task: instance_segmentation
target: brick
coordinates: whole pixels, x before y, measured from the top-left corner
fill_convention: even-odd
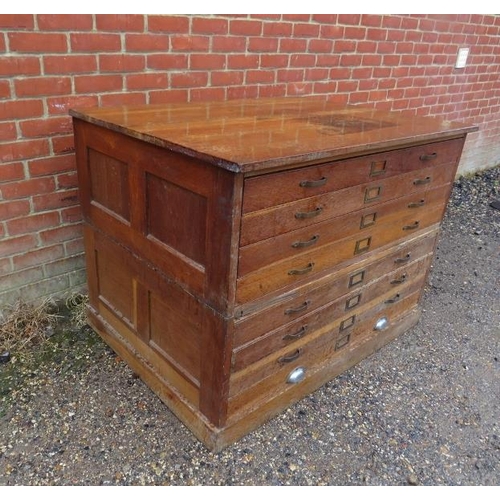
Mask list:
[[[44,280],[26,286],[19,289],[20,296],[26,301],[39,301],[45,297],[49,297],[52,299],[65,297],[67,295],[69,286],[69,275],[63,275],[57,277]]]
[[[14,201],[0,202],[0,220],[4,221],[10,219],[27,215],[30,211],[30,206],[29,201],[25,200],[18,200]]]
[[[14,81],[15,90],[18,97],[33,97],[47,95],[57,95],[69,93],[71,92],[71,79],[68,77],[38,77],[36,78],[29,78],[17,80]]]
[[[69,189],[78,187],[78,183],[77,172],[73,170],[73,172],[61,174],[56,177],[56,190],[62,190]]]
[[[8,33],[9,45],[11,52],[27,52],[32,53],[36,52],[40,53],[63,52],[67,52],[67,39],[65,34],[59,33]]]
[[[190,69],[195,70],[203,69],[212,70],[217,70],[224,69],[226,65],[226,56],[217,54],[191,54],[189,57],[189,65]]]
[[[75,255],[80,254],[85,250],[83,238],[79,238],[66,242],[65,245],[65,251],[67,256]]]
[[[0,136],[2,139],[2,141],[12,141],[16,139],[17,139],[17,131],[15,122],[3,122],[5,123],[0,123]]]
[[[315,82],[313,86],[314,92],[315,94],[330,93],[336,93],[337,91],[337,82],[335,81],[332,81],[328,82]]]
[[[42,156],[47,156],[49,153],[49,145],[47,139],[33,139],[35,140],[19,141],[8,143],[0,143],[0,162],[8,162]]]
[[[70,96],[48,97],[47,100],[47,106],[50,115],[63,114],[67,114],[70,108],[84,108],[93,107],[98,105],[98,98],[94,96],[79,95],[81,96],[72,95]]]
[[[357,82],[353,81],[348,81],[344,80],[342,81],[338,81],[337,84],[337,91],[340,92],[353,92],[358,89],[357,88]]]
[[[10,258],[3,258],[5,259],[0,259],[0,276],[8,274],[12,272],[13,268],[12,263]]]
[[[6,50],[6,46],[5,35],[2,33],[0,33],[0,52],[5,52]]]
[[[147,56],[147,67],[150,69],[170,70],[171,69],[184,69],[188,67],[188,56],[184,54],[151,54]]]
[[[352,66],[356,67],[360,65],[361,65],[362,60],[362,56],[357,54],[342,54],[340,60],[340,65],[345,67],[346,66]]]
[[[74,30],[78,31],[91,30],[93,26],[93,22],[92,15],[88,14],[41,14],[37,16],[38,26],[39,30],[56,31],[60,30],[63,31]]]
[[[276,72],[273,70],[249,70],[245,72],[246,74],[245,79],[246,83],[254,84],[257,83],[272,83],[276,81]]]
[[[46,277],[52,277],[61,275],[69,273],[77,269],[82,269],[85,265],[85,261],[84,256],[81,254],[58,260],[57,262],[52,262],[45,264],[44,268]]]
[[[352,104],[366,103],[368,100],[369,96],[369,92],[351,92],[349,95],[349,103]]]
[[[318,38],[320,31],[320,26],[316,24],[308,23],[296,23],[293,27],[293,37],[305,37],[309,38],[311,37]]]
[[[213,38],[212,47],[212,52],[242,52],[246,51],[247,41],[247,37],[235,36],[217,36]]]
[[[337,22],[340,24],[353,25],[359,25],[361,20],[361,15],[355,14],[340,14],[339,13]]]
[[[0,57],[0,75],[5,76],[16,76],[39,75],[41,71],[40,68],[40,62],[38,57],[15,57],[10,55],[5,57]]]
[[[31,14],[0,14],[0,28],[23,29],[34,29],[34,16]]]
[[[97,57],[94,55],[60,55],[58,56],[45,56],[43,59],[44,72],[46,75],[55,74],[66,74],[91,73],[97,71]]]
[[[329,74],[329,70],[326,68],[312,68],[310,69],[306,69],[305,72],[305,81],[309,82],[313,81],[324,80],[328,78]]]
[[[382,24],[382,16],[380,15],[364,14],[361,17],[361,24],[365,26],[376,27],[380,27]]]
[[[55,183],[53,177],[46,177],[42,178],[32,179],[3,184],[0,188],[2,195],[5,200],[24,198],[38,194],[52,192],[55,187]]]
[[[60,211],[61,215],[61,220],[63,224],[73,224],[81,222],[83,219],[82,212],[80,204],[61,209]]]
[[[131,92],[129,91],[127,92],[104,94],[101,97],[101,105],[104,106],[131,105],[138,105],[147,104],[147,97],[145,92]]]
[[[98,52],[121,51],[121,38],[119,34],[88,33],[71,33],[70,38],[71,50],[74,52]]]
[[[228,33],[229,22],[225,19],[215,18],[198,18],[196,17],[192,19],[191,32],[197,34],[211,34],[209,35],[219,34],[219,35]]]
[[[76,190],[72,190],[57,192],[51,192],[44,194],[37,195],[33,197],[33,205],[35,212],[40,212],[59,209],[77,204],[78,202],[78,191]]]
[[[304,76],[304,70],[290,69],[282,69],[277,71],[277,82],[303,81]]]
[[[321,38],[340,39],[344,38],[344,32],[346,28],[342,26],[334,25],[322,25],[320,29],[320,34]],[[364,28],[359,28],[360,31],[364,33],[365,32]]]
[[[270,20],[276,20],[276,21],[281,19],[281,15],[277,14],[251,14],[249,17],[253,19],[253,18],[257,19]]]
[[[241,85],[243,82],[245,73],[242,71],[213,71],[210,75],[210,81],[213,86],[220,86]]]
[[[114,91],[123,90],[123,77],[120,75],[86,75],[84,76],[76,76],[74,79],[74,83],[76,92],[83,93]]]
[[[71,133],[73,130],[73,125],[70,116],[60,116],[62,117],[22,121],[20,125],[22,135],[27,138],[38,137],[44,137],[54,135]]]
[[[309,52],[316,53],[331,53],[333,49],[333,40],[311,39],[309,42]]]
[[[287,67],[289,63],[289,58],[297,55],[291,56],[283,54],[262,54],[260,58],[260,67],[265,68],[278,68]]]
[[[166,88],[168,82],[167,73],[143,73],[141,74],[127,75],[125,79],[126,81],[126,88],[129,90]]]
[[[99,66],[100,72],[117,72],[121,73],[126,72],[134,72],[143,71],[146,66],[146,56],[133,54],[99,54]]]
[[[125,40],[126,50],[134,52],[150,52],[169,51],[169,36],[162,34],[155,34],[147,33],[145,34],[127,34]]]
[[[43,277],[43,271],[41,267],[29,269],[19,271],[6,275],[0,277],[0,290],[8,290],[21,287],[27,284],[41,280]]]
[[[53,149],[53,153],[57,155],[62,154],[74,153],[75,149],[74,143],[74,139],[73,135],[68,135],[66,136],[57,136],[50,138],[50,140]]]
[[[32,160],[28,162],[29,172],[31,177],[37,177],[57,174],[77,169],[76,168],[76,161],[74,155],[67,155],[63,156],[51,156],[47,158]]]
[[[83,269],[77,270],[73,272],[68,274],[70,281],[70,285],[72,293],[79,292],[87,296],[88,292],[87,281],[86,269],[84,267]]]
[[[64,248],[61,244],[34,250],[20,255],[13,256],[14,269],[24,269],[62,258],[64,255]]]
[[[13,255],[21,253],[26,251],[36,246],[35,236],[31,235],[25,235],[23,236],[5,239],[2,241],[2,245],[0,245],[0,257],[4,257]]]
[[[259,87],[258,98],[278,97],[285,96],[287,88],[285,84],[277,84],[275,85],[264,85]]]
[[[307,40],[303,39],[288,39],[284,38],[280,40],[280,52],[306,52],[307,46]]]
[[[173,73],[170,75],[171,81],[171,87],[175,88],[182,87],[196,87],[203,86],[207,85],[208,81],[208,73],[204,71],[195,71],[197,72],[181,73]]]
[[[187,32],[189,28],[189,18],[185,16],[157,15],[148,15],[148,27],[150,31],[155,32],[182,33]]]
[[[11,163],[3,165],[0,169],[0,183],[2,183],[16,180],[20,180],[24,179],[24,168],[22,163]]]
[[[250,35],[257,36],[262,34],[263,23],[261,21],[253,20],[230,20],[229,33],[237,35]]]
[[[227,55],[228,59],[227,66],[230,69],[246,69],[257,68],[259,65],[259,56],[255,55],[249,55],[239,54],[237,55]]]
[[[316,55],[312,54],[292,54],[290,56],[289,67],[314,67],[316,64]]]
[[[188,102],[188,91],[184,89],[174,89],[176,90],[168,89],[170,90],[158,91],[149,91],[149,102],[152,104],[179,102]]]
[[[51,229],[40,231],[40,241],[45,245],[49,245],[61,242],[64,242],[79,238],[82,238],[83,230],[81,223],[77,224],[65,225]]]
[[[392,15],[384,15],[382,19],[382,27],[392,29],[398,29],[400,28],[402,23],[402,19],[400,17]]]
[[[367,36],[366,34],[368,30],[364,27],[358,27],[346,26],[344,29],[344,38],[347,39],[365,40]]]
[[[263,35],[266,36],[287,37],[292,35],[293,31],[293,24],[289,22],[275,22],[271,23],[263,23]]]
[[[99,31],[108,31],[131,32],[138,31],[142,32],[144,29],[144,15],[122,14],[98,14],[96,17],[96,26]]]
[[[345,52],[354,52],[356,49],[356,42],[352,40],[336,40],[334,44],[334,49],[336,53]]]
[[[396,48],[396,44],[392,42],[379,42],[377,45],[378,49],[378,53],[383,54],[392,54],[395,52]]]
[[[193,51],[199,52],[204,51],[208,51],[209,47],[210,40],[208,36],[176,35],[172,35],[171,38],[172,50],[177,51],[183,52],[184,51],[188,52]]]
[[[313,83],[309,82],[291,82],[286,85],[286,95],[288,96],[311,95],[313,92]]]
[[[37,232],[39,230],[57,226],[59,223],[59,212],[46,212],[48,213],[36,214],[16,219],[10,220],[7,224],[8,231],[10,236],[15,236]]]
[[[356,53],[360,54],[364,53],[368,53],[372,54],[377,52],[377,42],[373,41],[358,41],[356,44]]]
[[[198,88],[190,89],[189,94],[191,103],[192,102],[220,101],[225,99],[226,92],[225,88],[217,87],[216,88],[210,87],[212,88]]]
[[[340,55],[334,54],[318,54],[317,57],[317,66],[319,67],[323,66],[332,67],[336,67],[339,65],[340,59]]]
[[[266,37],[250,37],[248,41],[248,52],[258,52],[260,53],[265,52],[276,52],[278,48],[278,39],[274,38]]]
[[[311,16],[308,14],[283,14],[282,18],[284,19],[282,20],[292,21],[310,22]],[[315,20],[317,17],[317,15],[315,15]]]
[[[259,93],[259,87],[255,85],[256,86],[250,86],[239,86],[229,87],[227,90],[227,95],[228,99],[243,99],[245,98],[250,99],[258,97]]]

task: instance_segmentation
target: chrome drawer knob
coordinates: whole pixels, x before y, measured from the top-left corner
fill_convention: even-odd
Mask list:
[[[388,327],[389,323],[387,317],[383,317],[379,319],[378,319],[376,323],[375,322],[374,330],[380,331],[385,329]]]
[[[291,371],[286,380],[287,383],[292,384],[296,384],[301,382],[304,380],[306,371],[304,367],[299,367]]]

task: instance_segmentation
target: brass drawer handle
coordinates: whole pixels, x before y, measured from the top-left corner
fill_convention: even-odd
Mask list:
[[[431,177],[429,176],[424,179],[418,179],[414,180],[413,184],[417,186],[422,185],[429,184],[431,181]]]
[[[314,210],[309,212],[299,212],[295,214],[295,218],[300,219],[304,219],[311,218],[317,216],[321,214],[323,210],[323,207],[318,207]]]
[[[402,229],[406,231],[411,230],[417,229],[419,226],[419,221],[415,221],[414,223],[409,225],[403,226],[403,228]]]
[[[298,331],[292,334],[288,334],[283,337],[282,340],[287,341],[296,340],[301,338],[304,336],[308,329],[308,325],[306,324],[301,327]]]
[[[294,242],[291,246],[294,248],[305,248],[310,246],[316,243],[319,239],[319,235],[314,235],[312,238],[306,241],[300,241]]]
[[[295,314],[301,312],[305,310],[309,307],[310,303],[310,301],[305,301],[303,304],[295,308],[290,308],[285,310],[285,314],[288,315]]]
[[[428,161],[436,158],[437,157],[437,153],[434,153],[430,154],[424,154],[419,157],[421,161]]]
[[[314,263],[309,263],[305,268],[299,269],[295,269],[288,271],[288,274],[291,275],[302,275],[312,271],[313,267],[314,267]]]
[[[397,278],[391,281],[390,284],[394,285],[399,284],[401,284],[405,282],[407,278],[407,276],[408,275],[404,274],[399,278]]]
[[[400,294],[396,294],[395,296],[391,298],[386,300],[385,303],[386,304],[391,304],[395,303],[401,299]]]
[[[321,179],[310,181],[312,180],[307,180],[299,182],[300,187],[312,188],[316,187],[320,187],[325,185],[327,181],[327,177],[322,177]]]
[[[299,358],[301,351],[302,350],[298,349],[292,354],[283,356],[278,359],[278,363],[282,363],[283,364],[292,362]]]
[[[416,208],[424,206],[425,202],[425,200],[421,199],[423,200],[421,200],[417,202],[413,202],[408,204],[408,208]]]
[[[409,261],[411,257],[411,255],[409,252],[405,257],[399,258],[397,258],[393,261],[397,264],[400,264],[405,263]]]

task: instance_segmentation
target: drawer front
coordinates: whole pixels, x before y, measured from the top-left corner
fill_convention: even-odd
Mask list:
[[[238,275],[242,276],[277,261],[290,257],[299,256],[311,250],[358,233],[369,227],[373,229],[382,225],[391,225],[407,215],[419,220],[426,211],[432,210],[438,206],[443,206],[450,189],[450,185],[446,185],[420,193],[415,193],[381,204],[376,205],[297,230],[293,231],[240,248]]]
[[[241,227],[240,246],[244,246],[291,231],[306,228],[310,226],[344,214],[364,209],[397,198],[413,194],[419,196],[430,189],[448,184],[453,180],[454,170],[446,166],[428,168],[384,179],[378,179],[372,182],[294,202],[247,214],[242,217]]]
[[[243,212],[246,213],[337,190],[369,182],[375,178],[380,179],[428,167],[447,166],[453,173],[459,159],[463,144],[463,138],[418,146],[338,161],[295,170],[264,175],[247,179],[244,188]]]
[[[437,236],[437,231],[431,231],[422,236],[400,244],[389,250],[374,253],[371,257],[362,263],[358,262],[349,266],[344,266],[339,270],[316,282],[306,284],[278,297],[274,297],[273,303],[269,301],[243,304],[236,313],[240,319],[235,322],[234,347],[238,347],[258,337],[287,323],[298,319],[315,309],[324,305],[342,296],[360,288],[388,273],[394,273],[395,278],[402,274],[401,269],[406,265],[414,262],[433,252]]]
[[[362,311],[357,314],[351,327],[341,327],[343,322],[350,321],[347,315],[319,330],[313,335],[301,342],[296,342],[293,347],[280,350],[271,355],[264,358],[231,376],[229,394],[231,407],[231,400],[239,399],[239,395],[248,391],[258,397],[259,391],[252,391],[251,387],[258,387],[261,382],[271,378],[278,373],[282,373],[281,384],[286,385],[286,375],[296,367],[312,365],[321,362],[342,351],[344,347],[353,345],[365,336],[376,335],[375,325],[381,318],[385,318],[390,325],[396,318],[406,313],[418,304],[424,280],[420,279],[410,284],[400,291],[400,300],[393,303],[386,303],[392,299],[392,292],[381,297],[371,303]]]
[[[232,370],[236,372],[274,352],[287,347],[292,348],[296,341],[309,336],[314,336],[315,331],[343,317],[344,319],[339,328],[347,334],[349,329],[356,324],[356,317],[366,304],[389,292],[394,293],[388,300],[396,302],[400,297],[400,291],[406,283],[420,281],[426,274],[432,258],[431,253],[425,257],[402,267],[398,271],[387,274],[365,286],[354,290],[332,302],[312,310],[299,318],[293,320],[293,314],[289,314],[292,321],[257,338],[235,349],[232,358]],[[263,322],[267,319],[264,313]],[[310,305],[307,301],[303,305]]]
[[[309,280],[313,280],[324,273],[342,264],[348,263],[353,259],[368,255],[373,251],[386,245],[407,237],[420,230],[440,222],[445,206],[444,202],[432,209],[422,213],[418,219],[411,215],[406,215],[393,223],[384,224],[374,228],[363,229],[353,236],[337,241],[296,257],[285,259],[241,277],[237,281],[236,300],[240,303],[251,301],[287,286],[295,286],[300,283]]]

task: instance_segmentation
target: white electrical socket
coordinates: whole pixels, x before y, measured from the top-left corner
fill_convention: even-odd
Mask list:
[[[469,53],[469,48],[460,48],[458,51],[457,60],[456,58],[455,68],[464,68],[466,65],[467,58]]]

